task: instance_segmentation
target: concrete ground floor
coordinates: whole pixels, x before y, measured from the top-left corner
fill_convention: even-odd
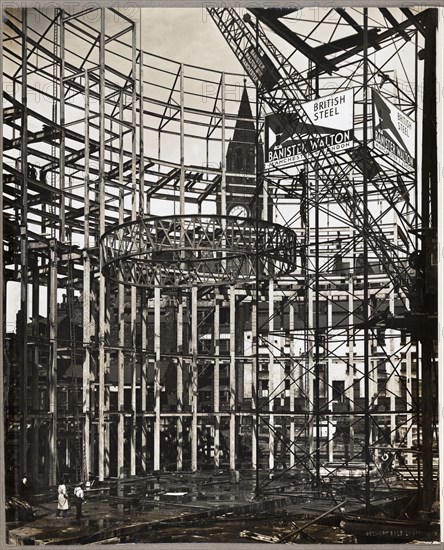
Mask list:
[[[283,541],[305,543],[359,543],[359,527],[353,526],[352,532],[347,532],[341,525],[341,520],[348,514],[359,514],[365,512],[359,490],[359,480],[354,479],[354,488],[346,487],[339,491],[326,485],[321,491],[316,491],[292,474],[271,479],[264,473],[259,480],[259,493],[255,471],[212,470],[195,472],[159,472],[146,476],[95,482],[85,491],[84,518],[77,520],[73,500],[66,518],[56,518],[57,499],[55,487],[36,491],[29,497],[34,513],[31,517],[11,518],[7,525],[9,543],[17,545],[132,543],[212,542],[216,543],[275,542]],[[385,510],[389,516],[395,507],[400,511],[415,497],[410,490],[398,490],[373,495],[372,508],[376,517]],[[436,529],[428,523],[426,527],[416,525],[416,531],[412,531],[411,539],[436,540]],[[403,532],[398,524],[385,533],[392,533],[394,528],[401,536]],[[68,492],[72,494],[73,487],[68,484]]]

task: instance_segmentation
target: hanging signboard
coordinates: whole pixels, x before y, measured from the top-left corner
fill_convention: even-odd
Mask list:
[[[414,121],[373,89],[372,91],[373,113],[373,130],[374,148],[383,153],[389,158],[406,170],[412,170],[415,166],[415,126]]]
[[[279,74],[268,56],[264,53],[259,53],[256,48],[250,47],[244,52],[241,62],[247,73],[255,84],[261,84],[269,91],[276,85],[280,78]]]
[[[353,127],[354,111],[354,91],[350,89],[345,91],[311,101],[302,105],[299,112],[280,115],[267,115],[265,119],[265,168],[268,169],[288,167],[303,163],[308,157],[331,152],[340,152],[353,146],[354,131]]]

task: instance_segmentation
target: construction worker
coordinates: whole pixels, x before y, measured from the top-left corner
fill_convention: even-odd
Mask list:
[[[84,499],[83,482],[81,482],[75,487],[74,492],[74,499],[76,507],[76,519],[80,519],[83,517],[82,512],[82,505],[84,501]]]
[[[60,517],[60,513],[65,518],[67,514],[69,507],[67,489],[63,479],[61,480],[58,487],[58,503],[57,508],[56,517]]]
[[[29,499],[29,478],[27,473],[24,473],[23,477],[21,480],[19,488],[19,495],[22,499],[27,500]]]
[[[33,179],[37,179],[37,172],[35,166],[29,163],[28,164],[28,177]]]

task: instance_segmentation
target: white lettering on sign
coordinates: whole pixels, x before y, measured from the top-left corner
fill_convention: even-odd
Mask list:
[[[415,122],[398,108],[373,89],[372,91],[373,107],[373,123],[374,147],[407,171],[415,169]]]
[[[266,169],[294,165],[305,161],[310,155],[319,156],[323,151],[335,153],[353,147],[354,135],[354,93],[353,88],[342,92],[308,102],[302,105],[300,110],[294,113],[288,113],[286,120],[288,121],[287,126],[295,128],[294,134],[289,135],[285,127],[285,121],[281,120],[286,116],[267,115],[266,120]]]

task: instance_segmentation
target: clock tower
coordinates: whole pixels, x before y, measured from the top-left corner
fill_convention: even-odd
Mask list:
[[[256,217],[256,201],[261,199],[257,194],[256,179],[252,176],[256,175],[256,128],[246,87],[246,83],[244,79],[244,86],[238,112],[237,119],[232,138],[228,144],[226,158],[226,170],[227,174],[226,181],[227,196],[226,201],[228,215],[239,217]],[[258,161],[262,163],[262,147],[260,147]],[[218,213],[220,213],[220,199],[218,205]]]

